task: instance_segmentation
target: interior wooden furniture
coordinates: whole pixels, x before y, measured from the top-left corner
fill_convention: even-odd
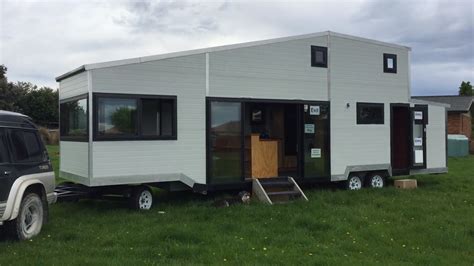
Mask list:
[[[279,141],[272,139],[260,139],[260,134],[251,134],[251,174],[252,178],[265,178],[274,177],[278,176],[278,151]]]

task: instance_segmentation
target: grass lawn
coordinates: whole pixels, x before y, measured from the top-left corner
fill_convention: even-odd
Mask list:
[[[417,176],[419,188],[411,191],[399,190],[390,187],[378,190],[346,191],[328,188],[304,189],[310,201],[271,206],[254,203],[248,206],[235,206],[219,209],[212,207],[213,197],[196,195],[191,193],[156,193],[154,208],[148,212],[137,212],[126,209],[121,202],[83,201],[76,203],[61,203],[52,206],[50,223],[45,227],[41,235],[31,241],[23,242],[0,241],[0,265],[19,264],[50,265],[75,264],[206,264],[258,265],[263,264],[355,264],[474,265],[474,155],[467,158],[449,159],[449,174]],[[57,147],[50,147],[50,152],[58,170]]]

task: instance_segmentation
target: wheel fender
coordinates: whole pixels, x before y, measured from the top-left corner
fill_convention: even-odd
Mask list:
[[[26,181],[23,177],[16,180],[13,185],[9,195],[5,212],[3,216],[4,220],[12,220],[17,218],[19,211],[22,199],[23,199],[24,193],[29,186],[36,184],[41,184],[44,189],[44,184],[40,180],[36,179],[26,179]]]

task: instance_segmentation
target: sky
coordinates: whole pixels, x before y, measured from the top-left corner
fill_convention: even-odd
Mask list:
[[[130,1],[112,0],[94,1],[80,0],[20,1],[0,0],[0,63],[8,67],[8,81],[28,81],[40,86],[59,87],[53,78],[84,64],[129,58],[281,37],[331,30],[336,32],[400,44],[411,47],[412,95],[437,95],[456,94],[461,81],[474,81],[474,1],[464,0],[415,1],[405,0],[373,1],[369,0],[331,1],[168,1]]]

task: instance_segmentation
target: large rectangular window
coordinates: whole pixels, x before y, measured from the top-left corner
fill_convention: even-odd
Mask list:
[[[177,139],[177,106],[177,101],[175,96],[130,95],[119,94],[101,94],[94,94],[95,109],[94,136],[94,140],[138,140],[161,139]]]
[[[384,104],[382,103],[357,103],[357,124],[384,124]]]
[[[61,140],[72,141],[88,141],[88,103],[87,96],[83,96],[68,100],[64,100],[60,105],[60,128]]]

